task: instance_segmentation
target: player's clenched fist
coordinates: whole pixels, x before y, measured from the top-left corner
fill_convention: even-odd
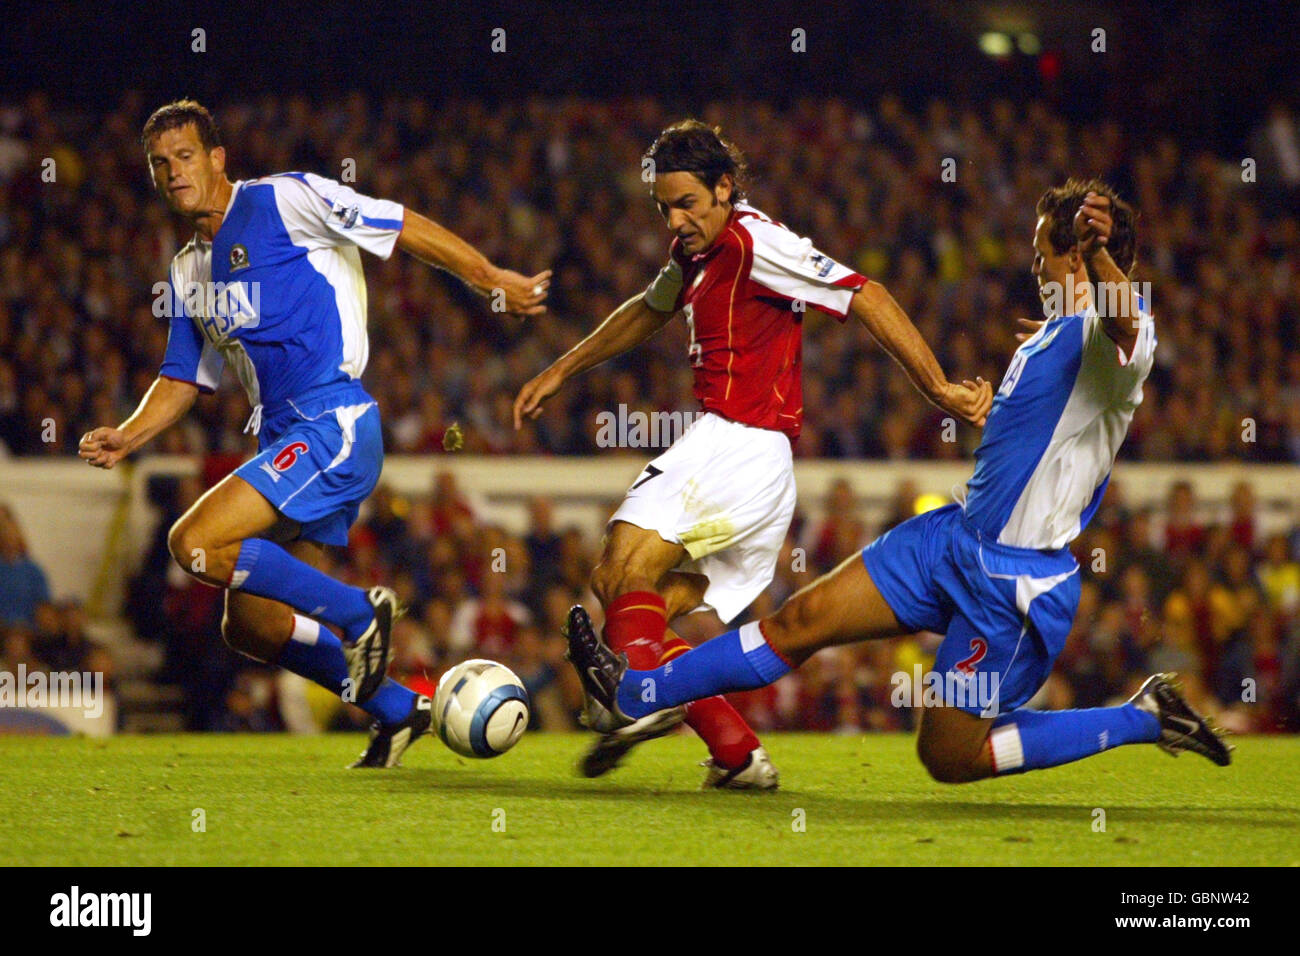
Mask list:
[[[984,425],[993,400],[993,391],[990,383],[978,377],[976,381],[965,380],[961,384],[949,383],[945,386],[938,403],[943,409],[980,428]]]
[[[1110,236],[1113,223],[1110,210],[1110,198],[1090,192],[1086,196],[1083,204],[1076,213],[1073,222],[1074,233],[1082,254],[1089,257],[1107,245]]]
[[[544,303],[548,293],[552,273],[549,269],[531,277],[506,269],[498,269],[495,275],[494,284],[489,294],[499,289],[504,295],[504,311],[513,315],[527,316],[543,314],[546,310]]]
[[[121,430],[107,427],[101,427],[93,430],[82,437],[79,446],[79,456],[92,466],[110,469],[128,453],[126,436]]]

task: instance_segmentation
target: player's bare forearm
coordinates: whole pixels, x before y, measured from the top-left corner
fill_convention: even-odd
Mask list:
[[[568,379],[629,350],[652,336],[668,322],[673,314],[658,312],[646,305],[643,294],[630,299],[613,312],[590,334],[541,373],[524,385],[517,396],[513,408],[515,429],[521,428],[524,421],[534,419],[541,414],[545,401],[557,393]]]
[[[549,270],[530,277],[496,266],[476,248],[454,233],[423,215],[408,209],[404,212],[403,225],[397,241],[397,247],[425,263],[450,272],[483,296],[491,296],[499,292],[503,297],[503,311],[519,315],[534,315],[542,313],[551,275]]]
[[[92,466],[109,469],[184,416],[192,406],[199,390],[196,385],[160,376],[145,394],[134,413],[117,428],[106,426],[96,428],[84,435],[79,444],[78,456]]]
[[[491,289],[495,267],[481,252],[451,231],[430,219],[408,208],[404,214],[403,225],[397,241],[397,247],[426,263],[450,272],[478,291],[485,293]]]
[[[948,381],[932,351],[911,320],[881,284],[869,281],[852,297],[850,310],[881,346],[903,369],[914,386],[929,400],[939,404]]]
[[[199,391],[196,385],[160,376],[155,380],[131,416],[117,428],[126,437],[126,453],[133,452],[149,442],[154,437],[174,424],[186,415],[195,402]]]
[[[658,312],[644,303],[644,294],[639,294],[624,303],[612,313],[592,332],[555,363],[566,379],[582,373],[631,349],[650,338],[663,328],[672,317],[672,313]]]
[[[1137,290],[1128,275],[1123,272],[1110,254],[1107,246],[1114,223],[1112,205],[1109,198],[1090,192],[1073,218],[1072,225],[1088,279],[1092,287],[1094,307],[1097,311],[1104,331],[1126,355],[1131,355],[1137,339],[1139,314]]]
[[[1137,339],[1139,314],[1136,288],[1131,280],[1117,265],[1106,248],[1102,247],[1090,255],[1084,257],[1085,268],[1093,287],[1094,305],[1101,319],[1103,330],[1127,355],[1131,355]]]
[[[942,409],[977,427],[983,427],[992,404],[992,387],[981,378],[954,383],[948,381],[932,351],[912,322],[884,287],[874,282],[868,282],[851,299],[850,310],[877,341],[904,370],[915,387],[929,400]]]

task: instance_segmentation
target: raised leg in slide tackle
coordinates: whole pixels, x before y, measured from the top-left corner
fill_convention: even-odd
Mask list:
[[[664,669],[630,670],[626,661],[596,641],[577,635],[571,637],[570,654],[588,689],[618,720],[631,721],[702,695],[761,687],[780,678],[825,647],[908,634],[874,583],[860,556],[854,555],[829,574],[792,596],[774,615],[721,636],[678,658],[670,672]],[[1153,675],[1127,703],[1114,707],[1048,712],[1015,708],[982,716],[952,705],[926,708],[917,742],[920,760],[934,779],[947,783],[969,782],[1000,774],[1047,768],[1096,754],[1098,734],[1105,733],[1110,746],[1152,742],[1174,755],[1189,749],[1220,765],[1229,764],[1229,750],[1211,724],[1186,703],[1172,674]]]

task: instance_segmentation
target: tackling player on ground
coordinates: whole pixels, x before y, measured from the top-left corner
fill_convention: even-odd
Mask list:
[[[739,150],[706,125],[689,119],[665,129],[645,154],[653,173],[652,195],[673,236],[668,264],[647,289],[618,308],[590,335],[522,388],[515,402],[515,426],[542,413],[543,403],[569,379],[649,339],[680,312],[688,325],[695,395],[704,413],[636,479],[608,526],[603,555],[590,584],[605,610],[605,639],[639,668],[652,668],[690,649],[668,626],[679,615],[711,607],[725,624],[741,613],[769,585],[796,503],[791,444],[799,435],[802,420],[801,357],[802,314],[810,306],[843,320],[853,314],[899,363],[923,395],[958,418],[981,425],[993,398],[988,382],[949,383],[920,334],[884,288],[835,261],[743,200],[744,162]],[[778,775],[753,732],[724,698],[714,697],[619,728],[589,700],[587,725],[608,731],[582,762],[588,777],[607,773],[637,742],[664,733],[684,718],[705,741],[712,755],[705,786],[775,788]],[[571,611],[570,630],[591,627],[584,608]]]
[[[933,668],[943,678],[944,704],[923,711],[918,743],[920,758],[935,780],[954,783],[1060,765],[1124,744],[1155,743],[1172,754],[1189,749],[1223,766],[1230,762],[1229,750],[1210,724],[1187,704],[1168,675],[1152,676],[1128,703],[1115,707],[1059,711],[1021,709],[1046,679],[1071,627],[1080,592],[1078,565],[1067,548],[1097,509],[1154,359],[1155,338],[1153,318],[1129,278],[1135,251],[1134,213],[1102,182],[1072,180],[1040,197],[1032,268],[1045,302],[1060,302],[1059,310],[1025,337],[1007,369],[988,417],[965,500],[906,521],[788,600],[773,616],[726,633],[659,669],[633,671],[589,629],[570,632],[570,655],[589,692],[625,723],[708,694],[757,688],[775,681],[822,648],[925,630],[945,634]],[[967,691],[990,687],[989,700]],[[1100,314],[1094,303],[1119,303]]]
[[[199,392],[216,390],[224,364],[235,372],[254,406],[248,429],[258,435],[259,453],[206,493],[169,531],[169,550],[182,569],[202,582],[226,589],[222,635],[234,650],[305,676],[374,716],[370,745],[354,767],[389,767],[430,725],[429,701],[386,677],[391,626],[400,609],[391,589],[350,587],[323,573],[329,546],[346,546],[348,529],[379,478],[383,452],[378,407],[358,381],[367,363],[366,290],[358,247],[386,259],[397,248],[454,274],[482,294],[501,292],[506,311],[527,315],[542,313],[550,272],[528,277],[496,267],[472,247],[438,224],[393,202],[369,198],[340,183],[311,174],[288,173],[232,183],[226,176],[226,155],[210,113],[198,103],[182,100],[157,109],[143,128],[142,140],[154,185],[170,209],[192,221],[197,234],[173,259],[170,274],[170,335],[161,372],[132,415],[118,427],[97,427],[81,439],[79,455],[91,465],[109,469],[188,413]],[[341,641],[321,621],[340,630]]]

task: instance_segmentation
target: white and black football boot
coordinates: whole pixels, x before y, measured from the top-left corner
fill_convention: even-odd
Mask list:
[[[343,649],[353,693],[349,702],[360,704],[366,702],[381,686],[386,676],[391,652],[391,636],[393,623],[404,613],[393,589],[376,585],[369,590],[367,597],[375,612],[369,628],[353,643],[344,642]]]
[[[589,778],[601,776],[616,768],[627,754],[639,743],[664,735],[679,725],[685,718],[685,707],[678,707],[655,712],[621,727],[614,715],[588,694],[580,723],[602,735],[583,757],[579,765],[580,774]]]
[[[1174,757],[1183,751],[1196,752],[1220,766],[1228,766],[1231,761],[1230,753],[1233,748],[1222,740],[1223,733],[1210,720],[1199,715],[1186,701],[1176,680],[1176,674],[1159,673],[1150,677],[1130,700],[1134,706],[1151,714],[1161,722],[1161,736],[1156,745]]]
[[[707,768],[706,776],[701,789],[721,789],[775,791],[779,788],[779,776],[777,771],[765,749],[761,746],[754,749],[747,757],[745,762],[739,768],[729,769],[719,766],[711,759],[702,762],[701,766]]]
[[[639,743],[668,733],[685,719],[685,706],[679,706],[655,712],[640,718],[632,718],[621,712],[617,705],[617,688],[628,667],[626,655],[613,653],[597,636],[585,608],[577,604],[571,608],[565,633],[569,646],[566,656],[579,675],[589,699],[581,722],[602,734],[601,738],[584,757],[579,766],[580,772],[587,777],[600,776],[615,768],[626,754]]]
[[[350,769],[375,768],[391,768],[398,765],[402,757],[411,744],[420,737],[430,733],[432,725],[432,700],[428,696],[418,695],[408,716],[399,723],[386,725],[376,721],[371,725],[369,746],[354,763],[350,765]]]

